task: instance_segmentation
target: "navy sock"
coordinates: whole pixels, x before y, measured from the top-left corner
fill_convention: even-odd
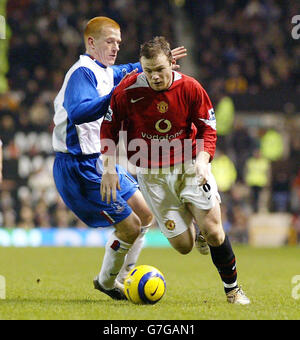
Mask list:
[[[231,244],[227,235],[226,234],[223,244],[217,247],[210,246],[211,257],[213,262],[216,267],[223,282],[225,292],[227,293],[233,289],[237,288],[237,277],[236,262],[234,253],[232,249]]]

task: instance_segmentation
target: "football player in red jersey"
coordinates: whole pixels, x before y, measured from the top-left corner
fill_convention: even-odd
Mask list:
[[[216,123],[212,104],[205,90],[194,78],[187,76],[172,69],[172,54],[168,43],[164,37],[156,37],[141,46],[140,57],[143,72],[128,78],[116,89],[111,99],[111,105],[101,127],[101,140],[104,169],[101,186],[102,199],[115,200],[116,192],[120,187],[118,176],[115,171],[115,146],[118,142],[120,129],[126,131],[128,160],[137,166],[137,176],[141,192],[154,215],[161,230],[175,249],[184,255],[193,249],[195,243],[204,247],[208,242],[212,260],[220,274],[229,303],[246,304],[251,303],[238,285],[235,257],[229,240],[222,227],[220,208],[220,198],[214,177],[211,172],[210,163],[214,156],[216,144]],[[195,228],[194,221],[196,221],[201,233]]]

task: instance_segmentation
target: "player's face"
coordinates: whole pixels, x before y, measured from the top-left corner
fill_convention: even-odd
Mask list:
[[[94,51],[93,56],[105,66],[109,66],[114,65],[119,50],[119,46],[121,42],[121,34],[120,30],[109,26],[102,27],[102,29],[100,38],[94,39]]]
[[[156,91],[162,91],[167,89],[171,86],[172,82],[172,66],[166,55],[163,53],[159,53],[155,58],[149,59],[142,57],[140,61],[148,82],[151,88]]]

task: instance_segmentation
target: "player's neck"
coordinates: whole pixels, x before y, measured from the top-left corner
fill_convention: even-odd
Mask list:
[[[100,66],[104,68],[108,67],[92,55],[90,54],[89,54],[86,50],[85,55],[89,57]]]
[[[174,75],[173,70],[170,78],[170,81],[167,88],[168,89],[172,86],[174,79]]]

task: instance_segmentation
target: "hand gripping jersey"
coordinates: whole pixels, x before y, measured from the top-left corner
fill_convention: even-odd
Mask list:
[[[173,70],[173,84],[165,91],[155,91],[149,86],[144,73],[133,76],[121,83],[116,89],[112,96],[110,107],[103,121],[101,129],[101,144],[104,139],[109,139],[117,143],[120,129],[127,131],[127,155],[130,162],[140,167],[150,168],[157,167],[165,167],[184,162],[190,158],[194,158],[201,149],[209,153],[212,159],[214,155],[216,143],[216,120],[211,102],[205,90],[196,80]],[[109,147],[105,148],[103,143],[101,152],[110,152]],[[200,149],[196,149],[196,140],[201,140]]]

